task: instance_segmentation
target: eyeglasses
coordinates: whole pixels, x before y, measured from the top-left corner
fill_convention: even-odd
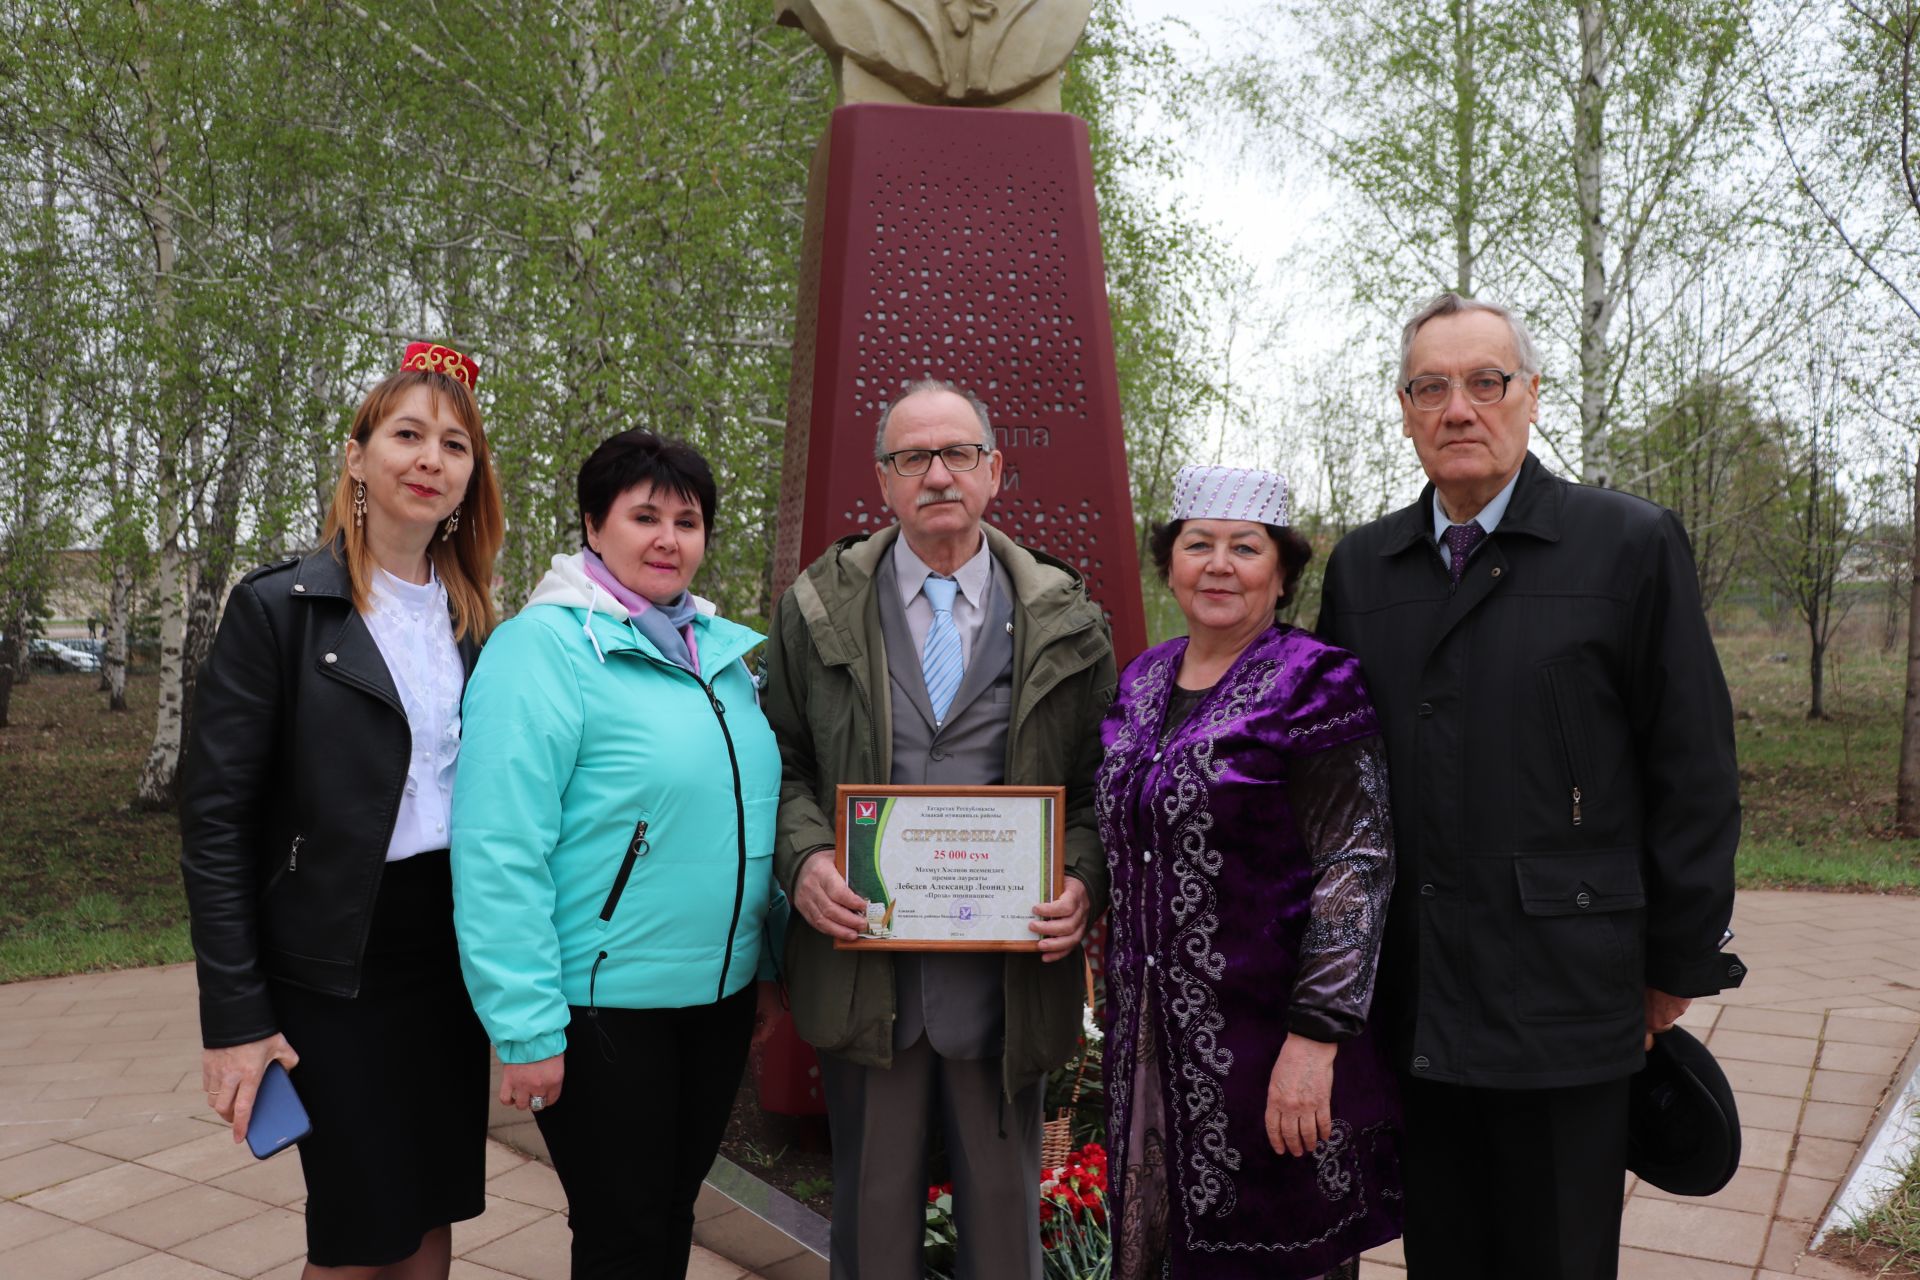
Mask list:
[[[880,461],[891,466],[901,477],[915,477],[926,474],[930,469],[933,459],[937,456],[947,471],[955,473],[970,471],[979,467],[981,458],[992,450],[981,444],[955,444],[937,450],[915,449],[900,450],[882,455]]]
[[[1470,402],[1481,405],[1495,404],[1503,400],[1510,383],[1517,373],[1488,368],[1474,370],[1457,379],[1442,375],[1424,375],[1411,379],[1402,389],[1415,409],[1423,411],[1433,411],[1442,408],[1450,397],[1452,386],[1461,386]]]

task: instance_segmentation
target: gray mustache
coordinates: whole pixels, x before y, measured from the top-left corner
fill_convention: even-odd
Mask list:
[[[942,491],[924,491],[916,499],[916,508],[944,501],[963,501],[963,494],[957,486],[950,486]]]

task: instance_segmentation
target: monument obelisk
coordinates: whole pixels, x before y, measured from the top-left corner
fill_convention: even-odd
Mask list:
[[[801,27],[827,51],[842,98],[815,156],[810,176],[773,577],[776,594],[837,537],[890,524],[872,477],[873,432],[880,411],[904,382],[927,377],[954,380],[986,401],[1006,460],[1002,490],[987,518],[1005,533],[1077,567],[1112,623],[1117,658],[1123,663],[1145,646],[1137,553],[1086,124],[1060,110],[1063,67],[1084,30],[1092,0],[774,0],[779,22]]]

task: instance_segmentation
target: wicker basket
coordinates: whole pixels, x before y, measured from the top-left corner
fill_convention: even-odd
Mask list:
[[[1088,1054],[1084,1051],[1080,1054],[1068,1105],[1058,1109],[1056,1116],[1043,1122],[1041,1145],[1041,1164],[1043,1171],[1063,1167],[1068,1156],[1074,1149],[1072,1130],[1073,1113],[1082,1094]],[[1087,1009],[1096,1009],[1094,978],[1091,963],[1083,959]]]

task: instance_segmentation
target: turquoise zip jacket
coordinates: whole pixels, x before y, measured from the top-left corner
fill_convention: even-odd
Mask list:
[[[632,1008],[687,1007],[718,1001],[771,971],[783,937],[786,904],[773,879],[772,856],[781,771],[778,750],[743,660],[765,637],[703,609],[694,622],[700,677],[670,663],[630,624],[626,609],[585,576],[578,554],[558,557],[525,610],[493,631],[466,688],[451,841],[456,926],[465,981],[477,1012],[503,1063],[532,1063],[564,1052],[570,1006]]]

